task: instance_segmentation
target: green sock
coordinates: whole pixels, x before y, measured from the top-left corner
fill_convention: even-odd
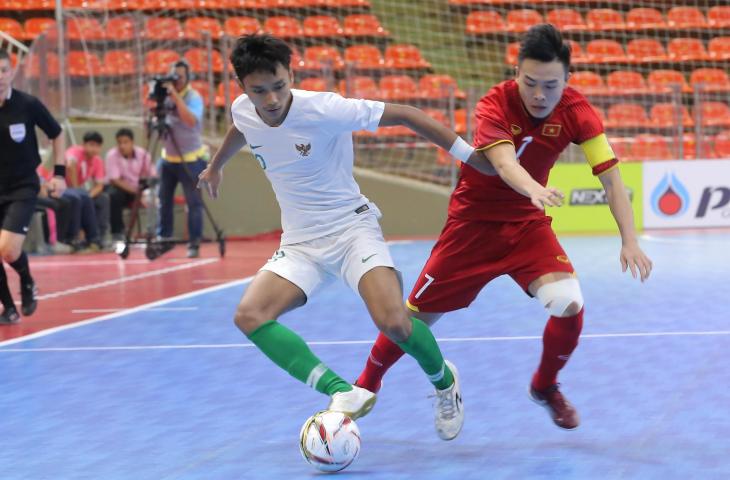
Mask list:
[[[331,396],[334,393],[352,390],[352,386],[322,363],[314,354],[303,340],[295,332],[273,320],[264,323],[247,336],[264,354],[276,364],[297,379],[320,392]]]
[[[440,349],[431,331],[425,323],[412,316],[412,332],[409,338],[403,342],[397,342],[398,346],[405,352],[414,357],[421,367],[427,374],[432,384],[438,389],[442,390],[452,385],[454,381],[453,373],[446,366]]]

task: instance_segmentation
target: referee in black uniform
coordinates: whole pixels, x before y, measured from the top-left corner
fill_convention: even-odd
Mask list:
[[[17,323],[20,319],[9,289],[3,261],[12,267],[20,276],[22,308],[23,315],[31,315],[37,307],[37,289],[31,276],[27,255],[21,250],[34,211],[39,190],[39,180],[36,170],[41,161],[35,131],[38,126],[52,142],[55,164],[53,178],[48,182],[49,194],[59,196],[66,189],[65,179],[64,139],[61,127],[46,108],[37,98],[14,89],[11,85],[14,73],[8,53],[0,49],[0,258],[0,299],[5,309],[0,316],[0,325]]]

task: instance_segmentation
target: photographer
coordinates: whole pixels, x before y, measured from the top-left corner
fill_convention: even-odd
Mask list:
[[[160,184],[159,189],[159,215],[158,236],[162,239],[173,237],[173,209],[174,195],[178,182],[182,184],[188,209],[188,224],[189,240],[187,258],[199,257],[199,246],[202,235],[203,223],[203,211],[202,198],[196,188],[197,177],[205,169],[209,155],[208,150],[202,141],[202,123],[204,106],[202,96],[190,86],[190,67],[185,61],[179,61],[174,64],[170,80],[162,83],[167,92],[167,97],[164,101],[166,120],[169,130],[165,136],[159,169]]]

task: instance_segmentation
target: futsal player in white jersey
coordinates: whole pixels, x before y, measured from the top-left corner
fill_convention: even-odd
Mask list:
[[[436,389],[435,420],[437,432],[445,441],[456,437],[463,423],[463,410],[457,370],[443,356],[429,328],[418,319],[409,317],[404,307],[400,281],[378,223],[381,214],[376,205],[361,194],[352,172],[354,158],[351,132],[364,129],[375,131],[379,126],[405,125],[465,162],[473,152],[473,148],[454,133],[414,107],[367,100],[346,99],[332,92],[314,92],[291,89],[293,77],[290,67],[291,49],[282,40],[266,35],[252,35],[239,38],[231,54],[234,70],[246,93],[234,100],[231,111],[234,123],[208,167],[201,173],[199,186],[216,198],[221,181],[223,165],[247,143],[271,183],[280,207],[283,232],[280,247],[257,274],[243,296],[235,314],[235,322],[242,332],[274,362],[297,379],[332,397],[328,408],[357,418],[368,413],[375,403],[375,394],[347,382],[323,364],[298,335],[277,321],[281,314],[305,304],[316,288],[335,278],[340,278],[362,297],[377,327],[417,361]]]

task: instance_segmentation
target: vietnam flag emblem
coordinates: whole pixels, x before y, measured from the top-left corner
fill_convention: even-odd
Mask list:
[[[542,131],[542,135],[552,137],[556,137],[560,135],[561,129],[561,125],[559,124],[545,124],[543,127]]]

